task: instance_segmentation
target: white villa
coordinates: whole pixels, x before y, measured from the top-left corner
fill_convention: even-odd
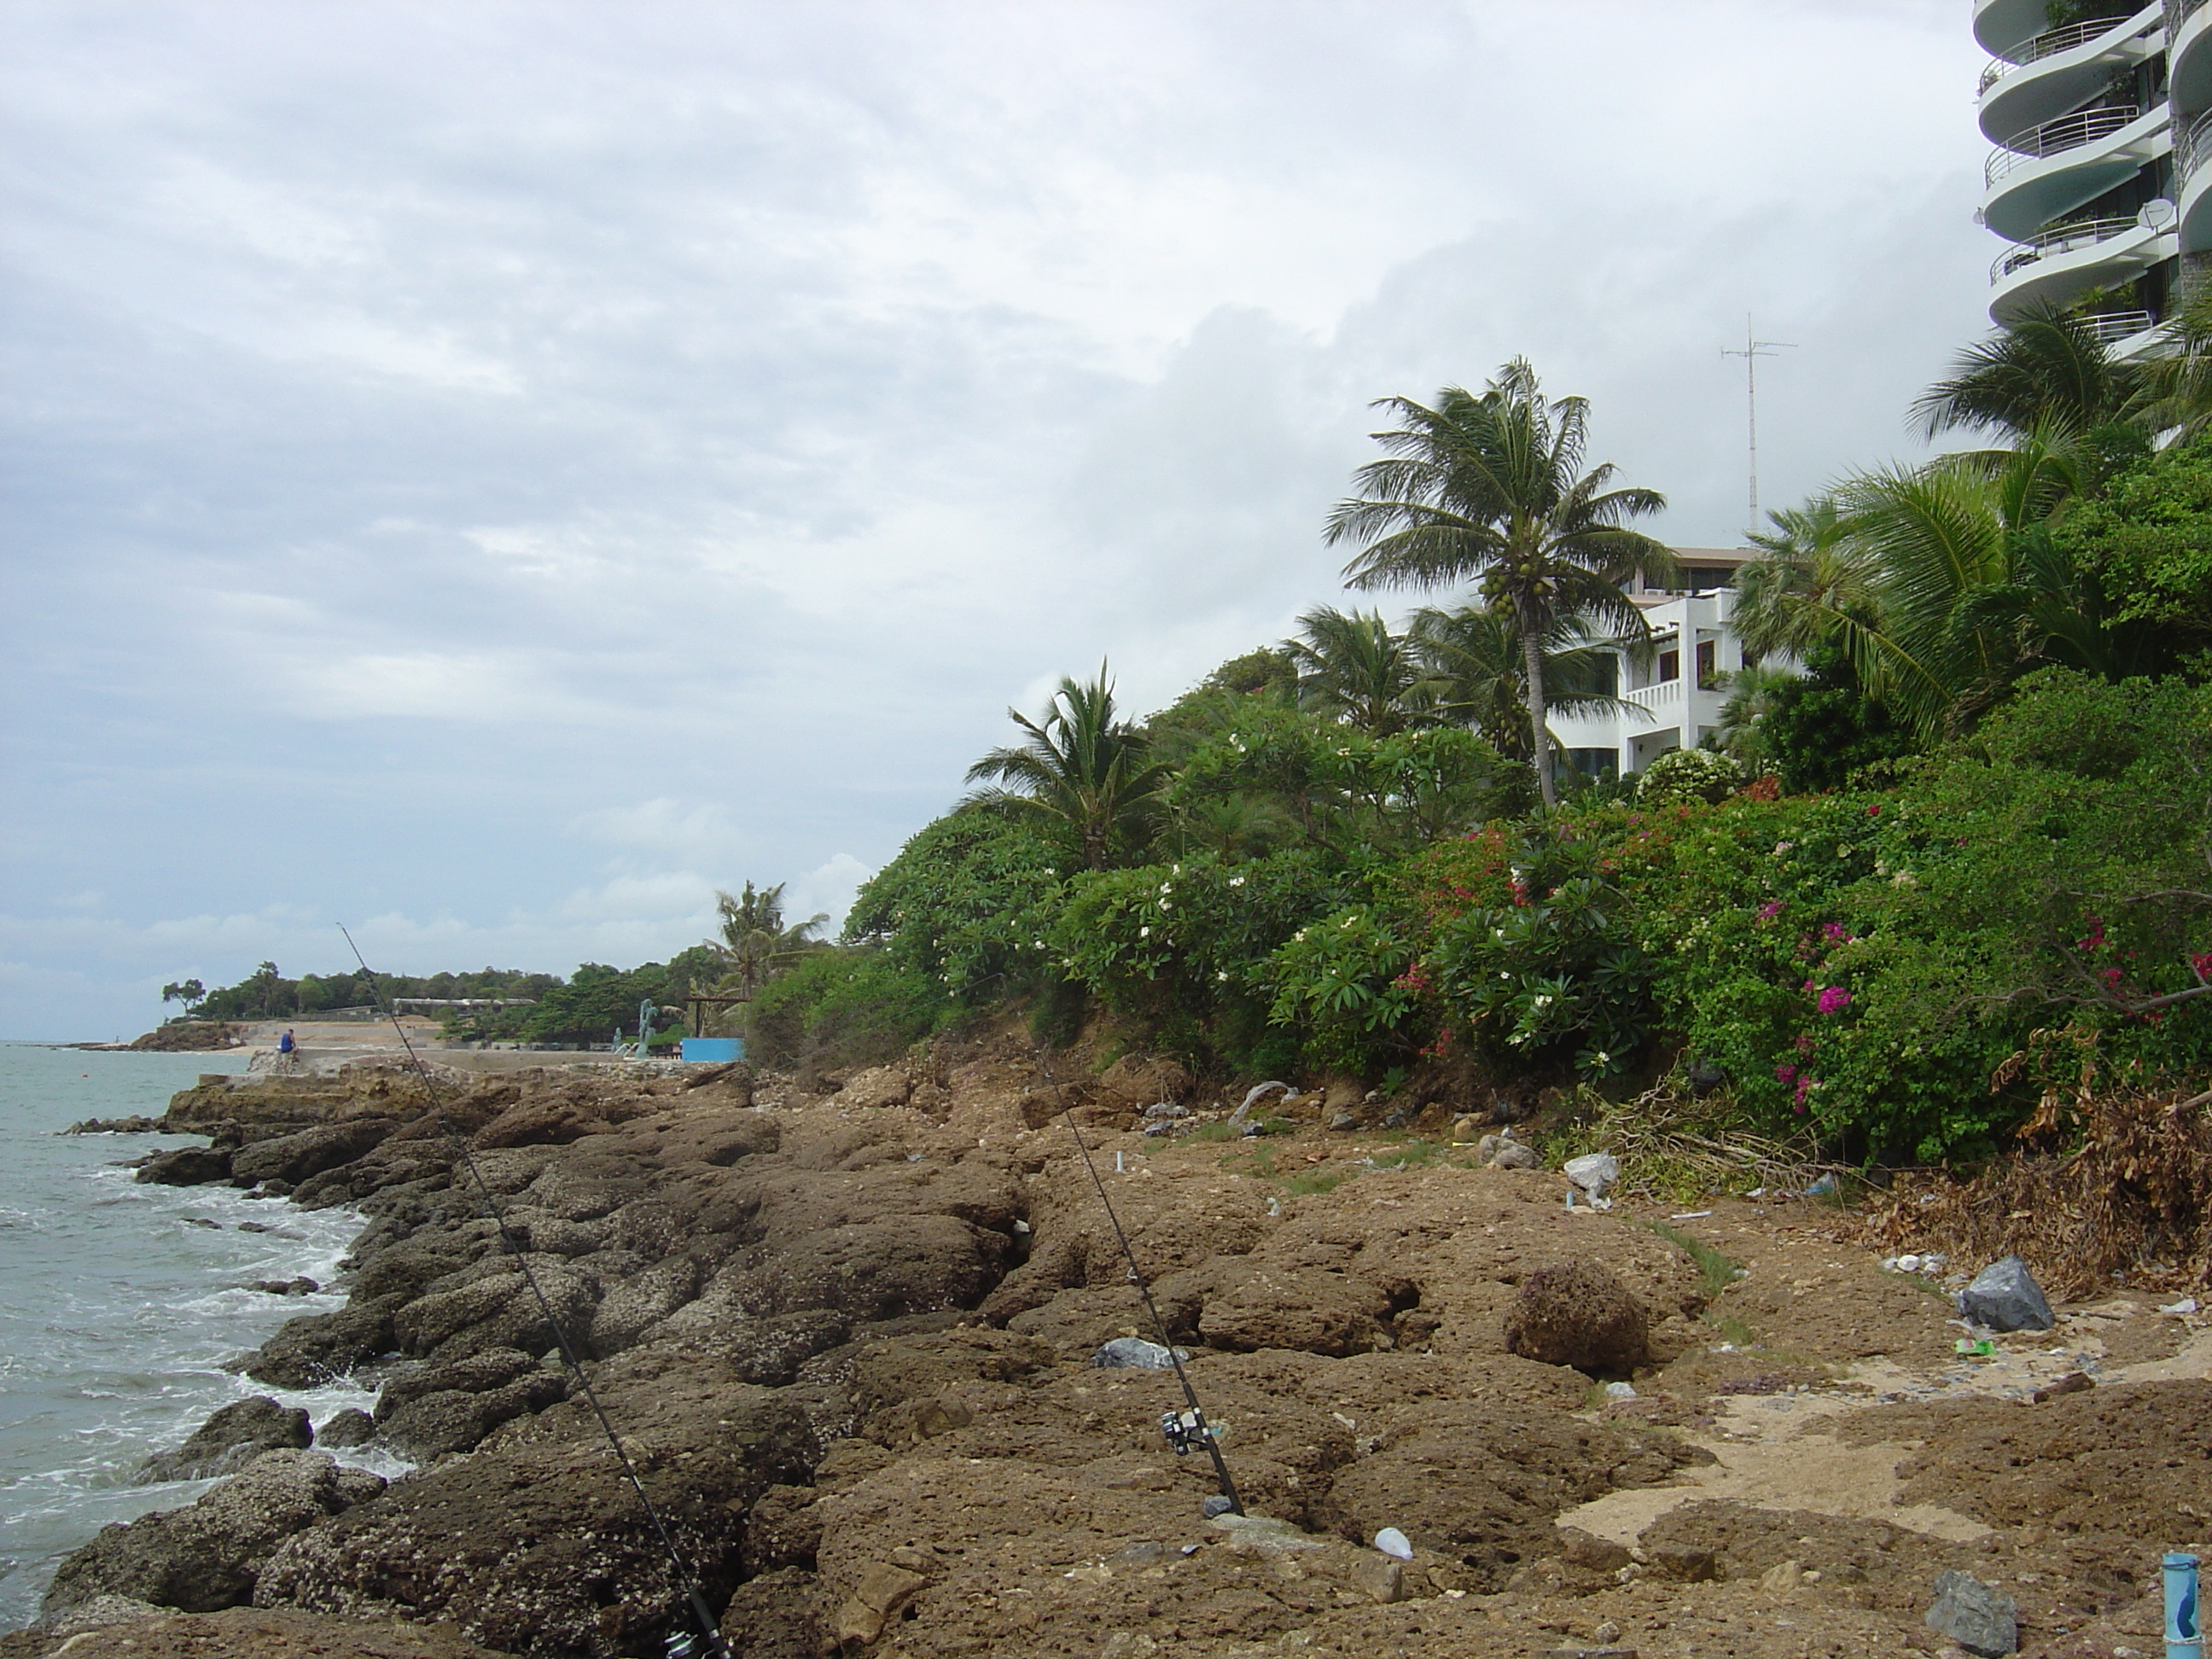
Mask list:
[[[1591,715],[1553,717],[1550,724],[1569,763],[1588,775],[1625,775],[1640,772],[1661,753],[1697,744],[1717,728],[1729,694],[1722,680],[1743,666],[1742,652],[1731,624],[1736,568],[1756,555],[1753,549],[1676,548],[1685,586],[1671,591],[1633,586],[1629,592],[1643,610],[1655,641],[1653,653],[1643,667],[1617,653],[1619,694],[1627,707]]]

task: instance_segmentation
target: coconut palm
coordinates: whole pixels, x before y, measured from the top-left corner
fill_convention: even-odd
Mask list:
[[[1776,706],[1778,693],[1800,678],[1791,670],[1756,664],[1748,664],[1727,678],[1728,699],[1723,706],[1714,736],[1720,750],[1747,767],[1763,768],[1771,757],[1761,724]]]
[[[2166,333],[2172,349],[2138,366],[2135,399],[2129,410],[2153,432],[2178,431],[2183,437],[2195,437],[2212,423],[2212,283],[2195,288],[2169,322]]]
[[[972,800],[999,803],[1053,820],[1072,837],[1086,868],[1104,869],[1122,850],[1145,843],[1152,833],[1169,769],[1152,761],[1147,739],[1134,726],[1117,719],[1112,689],[1103,664],[1097,679],[1085,684],[1064,676],[1048,707],[1036,721],[1011,708],[1007,713],[1026,735],[1019,744],[993,750],[968,769],[967,782],[996,781],[996,786],[975,792]]]
[[[1519,639],[1509,616],[1468,605],[1449,610],[1424,607],[1411,618],[1407,635],[1430,671],[1437,713],[1477,729],[1501,754],[1522,762],[1534,758],[1527,704],[1525,662]],[[1595,641],[1571,619],[1559,622],[1543,642],[1543,672],[1548,711],[1565,716],[1632,708],[1649,718],[1648,712],[1616,695],[1617,659],[1611,641]]]
[[[783,883],[759,890],[749,880],[739,896],[719,890],[716,896],[720,920],[719,938],[705,942],[728,966],[723,981],[735,994],[750,1000],[760,986],[792,964],[801,954],[821,946],[820,930],[829,919],[827,913],[818,913],[805,921],[787,927],[782,915]]]
[[[2120,420],[2140,389],[2140,371],[2113,358],[2086,318],[2046,307],[2023,317],[1987,340],[1967,348],[1954,359],[1949,374],[1924,391],[1911,405],[1911,424],[1927,439],[1956,429],[1989,428],[2016,442],[2033,430],[2062,428],[2078,435]]]
[[[1300,699],[1309,707],[1342,720],[1376,738],[1386,737],[1425,722],[1425,705],[1430,701],[1422,659],[1407,637],[1393,633],[1378,612],[1343,611],[1321,605],[1300,617],[1300,635],[1285,643],[1297,666]]]
[[[1474,580],[1486,607],[1510,620],[1522,654],[1530,732],[1546,733],[1545,642],[1562,620],[1580,618],[1626,638],[1646,638],[1649,629],[1622,585],[1637,575],[1671,582],[1676,565],[1667,548],[1627,525],[1664,507],[1664,496],[1646,488],[1610,488],[1615,469],[1608,463],[1584,471],[1589,405],[1579,397],[1547,401],[1528,362],[1516,358],[1478,395],[1453,386],[1441,390],[1432,408],[1400,397],[1379,401],[1400,424],[1372,435],[1389,454],[1354,475],[1358,494],[1339,503],[1327,521],[1326,539],[1360,546],[1345,572],[1348,585],[1363,589],[1404,586],[1432,587]],[[1543,801],[1556,805],[1551,744],[1543,740],[1534,756]]]
[[[1838,613],[1872,617],[1877,573],[1833,496],[1822,496],[1802,507],[1769,513],[1770,530],[1749,537],[1760,555],[1738,568],[1732,621],[1747,655],[1754,658],[1784,653],[1801,659],[1832,634]]]

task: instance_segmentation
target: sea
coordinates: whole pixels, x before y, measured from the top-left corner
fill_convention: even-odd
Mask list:
[[[318,1425],[343,1407],[371,1405],[374,1395],[344,1384],[299,1392],[273,1389],[224,1369],[296,1315],[338,1310],[337,1264],[365,1222],[348,1208],[305,1212],[222,1186],[177,1188],[136,1183],[130,1164],[149,1152],[204,1143],[204,1137],[60,1133],[79,1120],[161,1115],[170,1096],[205,1073],[244,1071],[245,1055],[88,1051],[25,1043],[0,1043],[0,1632],[28,1625],[58,1562],[107,1524],[193,1502],[211,1481],[139,1483],[137,1472],[149,1454],[177,1447],[215,1408],[258,1393],[307,1409]],[[315,1295],[276,1296],[251,1288],[255,1282],[301,1277],[325,1287]],[[405,1468],[368,1450],[345,1452],[343,1460],[390,1476]]]

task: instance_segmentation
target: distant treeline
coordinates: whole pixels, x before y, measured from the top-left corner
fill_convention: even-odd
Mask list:
[[[209,989],[195,978],[163,987],[164,1001],[180,1001],[189,1019],[234,1021],[307,1018],[331,1011],[370,1006],[399,998],[529,1000],[531,1007],[448,1011],[444,1023],[448,1036],[470,1040],[499,1039],[556,1042],[592,1042],[635,1036],[640,1003],[646,999],[665,1006],[655,1030],[672,1033],[679,1022],[682,997],[716,983],[728,971],[725,957],[712,947],[700,945],[680,952],[668,963],[647,963],[629,969],[585,963],[568,978],[546,973],[491,968],[422,976],[352,973],[285,977],[274,962],[264,961],[248,976],[234,985]]]

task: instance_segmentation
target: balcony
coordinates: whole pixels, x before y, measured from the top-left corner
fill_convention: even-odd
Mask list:
[[[2131,216],[2085,221],[2050,228],[2024,245],[2005,251],[1991,266],[1990,316],[2000,324],[2014,321],[2036,307],[2061,306],[2094,288],[2132,279],[2138,272],[2178,253],[2179,245],[2170,227],[2161,232]]]
[[[2203,0],[2186,0],[2178,8],[2168,45],[2169,99],[2175,110],[2191,116],[2212,107],[2212,9],[2206,9]]]
[[[1984,223],[2006,240],[2026,243],[2046,224],[2132,178],[2143,165],[2172,149],[2168,109],[2162,104],[2145,112],[2132,106],[2100,107],[2075,112],[2015,135],[1990,155],[1985,167]]]
[[[1997,57],[2008,57],[2048,27],[2046,0],[1976,0],[1972,26],[1975,38],[1986,51]]]
[[[2176,140],[2174,166],[2179,216],[2179,246],[2185,252],[2197,253],[2212,250],[2212,111],[2198,116]],[[2197,15],[2212,21],[2212,9]]]
[[[2111,346],[2151,331],[2156,326],[2156,320],[2148,311],[2124,311],[2094,315],[2086,319],[2093,334],[2102,343]]]
[[[2154,56],[2166,44],[2163,3],[2151,3],[2129,17],[2097,19],[2043,33],[2010,51],[1984,70],[1978,93],[1978,122],[1984,135],[1996,143],[2067,115],[2099,94],[2115,76]]]

